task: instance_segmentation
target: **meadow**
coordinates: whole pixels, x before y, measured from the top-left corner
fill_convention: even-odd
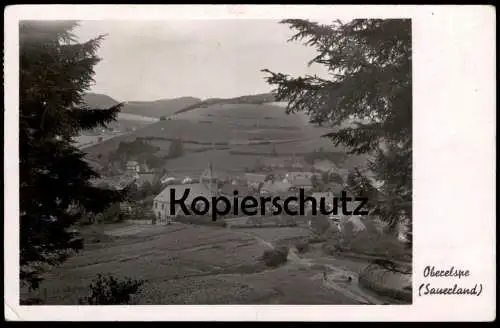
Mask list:
[[[99,225],[88,227],[83,232],[87,242],[85,250],[48,274],[37,295],[43,299],[47,305],[66,305],[77,304],[78,299],[87,295],[89,285],[98,273],[110,273],[118,277],[128,277],[144,280],[145,284],[133,298],[132,304],[358,304],[356,301],[341,293],[322,287],[322,282],[315,278],[320,275],[320,270],[314,268],[307,270],[291,263],[281,267],[273,268],[266,267],[259,259],[270,246],[261,240],[268,238],[273,242],[280,239],[306,235],[309,231],[299,228],[254,229],[251,233],[211,227],[177,224],[169,226],[137,226],[122,224],[115,225]]]
[[[215,170],[221,173],[229,173],[242,172],[255,166],[262,157],[276,153],[282,157],[289,157],[295,155],[299,158],[315,149],[322,148],[326,151],[343,151],[334,147],[330,141],[320,137],[329,129],[316,127],[307,123],[306,117],[301,114],[295,114],[287,115],[283,107],[267,104],[216,104],[202,107],[177,114],[167,119],[146,126],[131,133],[116,137],[85,149],[89,157],[97,161],[106,162],[106,155],[117,149],[120,142],[130,142],[136,139],[144,140],[160,148],[155,155],[164,159],[168,154],[171,142],[176,139],[183,140],[184,155],[178,158],[165,160],[164,168],[172,172],[182,174],[197,174],[202,172],[211,160]]]

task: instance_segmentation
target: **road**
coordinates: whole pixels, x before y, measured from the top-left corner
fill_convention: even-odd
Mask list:
[[[369,305],[379,305],[384,304],[387,302],[363,290],[359,285],[357,272],[346,270],[345,268],[331,264],[322,263],[317,260],[301,257],[292,249],[290,249],[288,255],[288,261],[287,265],[304,267],[309,268],[313,266],[323,266],[324,270],[323,274],[319,274],[313,277],[313,279],[322,280],[323,286],[336,292],[342,294],[342,296],[347,297],[357,303]],[[246,232],[240,232],[253,237],[262,244],[271,249],[275,249],[274,245],[267,241],[252,233]]]

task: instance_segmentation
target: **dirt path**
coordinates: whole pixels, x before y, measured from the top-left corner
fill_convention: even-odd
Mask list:
[[[365,304],[384,304],[384,301],[374,296],[369,294],[360,288],[358,281],[358,273],[351,271],[329,264],[324,264],[312,259],[300,257],[293,249],[290,249],[288,255],[288,261],[287,265],[296,265],[309,268],[313,266],[324,266],[324,273],[315,275],[312,279],[317,280],[322,280],[323,285],[327,288],[332,289],[352,299]],[[275,246],[269,242],[252,233],[246,232],[241,233],[252,236],[262,244],[271,249],[275,249]]]

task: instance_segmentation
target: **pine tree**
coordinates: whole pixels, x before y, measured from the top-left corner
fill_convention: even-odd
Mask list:
[[[73,138],[82,130],[103,126],[114,120],[122,105],[118,105],[106,110],[94,110],[87,107],[82,100],[83,93],[91,86],[94,66],[99,61],[96,51],[104,35],[83,43],[78,42],[72,31],[77,26],[77,22],[69,21],[50,22],[36,21],[22,21],[20,25],[20,136],[20,249],[21,281],[35,290],[38,286],[42,265],[55,265],[64,261],[71,252],[82,248],[82,241],[67,230],[82,217],[83,209],[88,213],[101,213],[112,203],[122,199],[122,193],[92,186],[89,180],[99,176],[83,159],[84,155],[73,143]]]
[[[411,219],[412,182],[411,178],[412,164],[412,142],[411,21],[403,19],[358,19],[345,23],[338,21],[325,25],[298,19],[291,19],[280,22],[289,25],[297,33],[288,41],[304,41],[305,45],[315,47],[319,54],[308,63],[324,65],[330,74],[331,79],[324,79],[317,76],[291,77],[282,73],[273,73],[265,68],[267,83],[276,86],[275,93],[279,101],[288,100],[287,114],[302,111],[308,114],[312,123],[338,127],[337,131],[326,135],[336,146],[343,145],[351,155],[366,154],[369,160],[368,166],[384,184],[380,190],[385,200],[380,209],[381,216],[393,226],[397,224],[401,215]],[[355,124],[343,125],[348,120]]]

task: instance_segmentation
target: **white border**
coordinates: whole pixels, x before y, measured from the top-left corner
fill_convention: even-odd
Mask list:
[[[5,311],[7,320],[139,320],[143,321],[166,320],[189,320],[200,321],[225,320],[246,321],[250,320],[341,321],[421,321],[426,320],[449,321],[461,320],[476,321],[490,321],[496,317],[495,234],[495,53],[495,10],[493,6],[329,6],[251,5],[190,5],[146,6],[134,5],[21,5],[7,7],[5,11],[5,169],[5,264]],[[292,17],[313,19],[392,18],[411,18],[413,22],[414,126],[414,293],[422,281],[422,270],[427,264],[445,268],[452,266],[467,268],[472,273],[469,283],[482,282],[485,288],[481,297],[414,297],[414,304],[410,306],[149,306],[79,307],[44,306],[36,307],[19,307],[18,198],[18,20],[23,19],[98,19],[138,20],[243,18],[248,19],[271,19]]]

